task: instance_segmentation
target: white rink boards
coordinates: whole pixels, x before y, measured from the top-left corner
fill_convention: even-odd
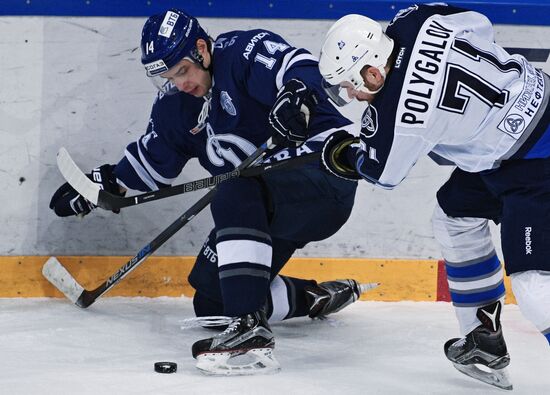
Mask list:
[[[6,226],[0,227],[0,255],[133,255],[202,195],[195,193],[124,210],[120,215],[97,211],[83,220],[75,218],[59,219],[48,208],[50,197],[63,180],[55,165],[55,154],[60,146],[65,146],[83,170],[108,162],[116,163],[123,154],[126,144],[138,138],[146,127],[155,90],[145,76],[139,60],[139,37],[144,18],[12,17],[0,17],[0,69],[0,135],[1,141],[0,202]],[[408,179],[394,191],[376,190],[365,182],[361,183],[352,217],[338,234],[327,240],[307,247],[296,256],[403,258],[437,259],[441,256],[432,234],[430,219],[435,200],[435,192],[448,175],[450,168],[440,168],[426,159],[419,162]],[[200,20],[213,36],[227,30],[263,27],[280,33],[294,45],[306,47],[314,54],[318,54],[324,34],[333,21],[222,19],[205,18]],[[205,210],[158,251],[158,255],[196,255],[212,224],[209,211]],[[496,40],[505,47],[550,48],[550,27],[496,26]],[[205,175],[193,162],[178,181],[189,181]],[[536,64],[550,73],[549,63]]]

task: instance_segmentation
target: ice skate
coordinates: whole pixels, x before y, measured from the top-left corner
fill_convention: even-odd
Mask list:
[[[506,366],[510,364],[510,359],[500,324],[501,303],[498,301],[492,304],[478,309],[477,315],[482,324],[462,339],[456,338],[448,340],[444,346],[444,351],[447,357],[460,372],[491,385],[511,391],[513,387]]]
[[[264,312],[260,311],[234,318],[225,331],[211,338],[200,340],[192,345],[192,356],[197,359],[196,367],[203,373],[207,375],[249,375],[274,373],[280,370],[280,366],[273,354],[275,342]]]
[[[341,310],[358,299],[363,292],[377,287],[379,283],[371,283],[361,284],[352,279],[347,279],[343,280],[337,280],[324,282],[320,283],[316,286],[309,286],[305,288],[307,301],[310,309],[308,314],[310,318],[323,318],[330,314],[334,313]]]

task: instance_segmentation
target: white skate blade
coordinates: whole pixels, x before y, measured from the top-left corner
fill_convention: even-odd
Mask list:
[[[499,388],[507,390],[512,390],[513,388],[509,374],[506,368],[498,369],[494,369],[486,368],[491,371],[482,370],[474,364],[464,365],[453,363],[454,367],[459,371],[464,374],[468,376]]]
[[[73,277],[57,259],[58,258],[51,256],[46,262],[43,267],[42,272],[43,276],[68,298],[70,300],[75,304],[84,290],[84,289]]]
[[[274,374],[280,370],[280,365],[274,356],[272,348],[261,348],[250,350],[244,354],[233,352],[207,353],[197,356],[197,362],[196,366],[203,374],[213,376],[229,376]]]
[[[381,283],[361,283],[363,284],[359,284],[360,293],[362,294],[370,290],[377,288],[380,284]]]

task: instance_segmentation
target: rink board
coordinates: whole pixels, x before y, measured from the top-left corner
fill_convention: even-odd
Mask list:
[[[303,258],[292,258],[282,271],[285,275],[322,281],[341,278],[353,278],[363,282],[380,282],[379,287],[363,296],[363,300],[384,301],[450,301],[443,260],[371,259]],[[158,256],[150,258],[131,273],[104,296],[140,296],[149,297],[193,295],[193,290],[187,281],[187,277],[194,263],[195,257],[167,257]],[[24,257],[0,257],[0,297],[64,297],[41,274],[42,267],[48,256],[26,256]],[[132,257],[98,256],[58,256],[59,260],[83,287],[89,289],[95,288],[109,277]],[[512,294],[509,278],[505,278],[507,293],[507,302],[516,303]]]
[[[189,0],[178,4],[171,0],[142,1],[128,0],[88,0],[84,1],[60,0],[53,2],[49,0],[3,0],[0,15],[37,15],[60,16],[149,16],[175,6],[183,8],[192,15],[199,17],[250,18],[337,19],[344,15],[351,13],[363,14],[377,20],[391,20],[398,10],[410,7],[413,2],[406,0],[317,0],[303,0],[298,2],[290,0],[272,0],[265,2],[254,0],[211,1]],[[520,0],[457,0],[452,2],[453,5],[477,11],[487,15],[494,23],[511,24],[550,25],[550,5],[547,0],[531,0],[527,2]]]

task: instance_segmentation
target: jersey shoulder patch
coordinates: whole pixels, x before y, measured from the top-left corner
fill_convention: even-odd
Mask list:
[[[377,133],[378,129],[378,112],[374,106],[369,106],[365,111],[362,116],[361,121],[361,134],[365,136],[365,138],[371,138]]]

